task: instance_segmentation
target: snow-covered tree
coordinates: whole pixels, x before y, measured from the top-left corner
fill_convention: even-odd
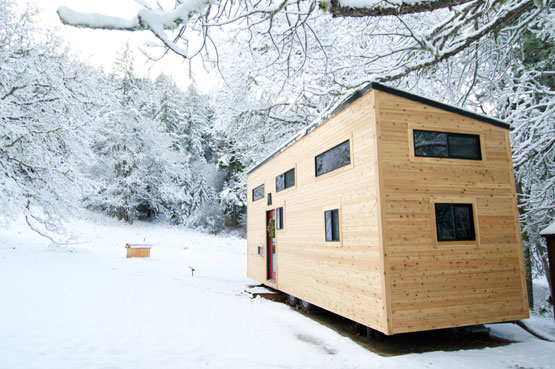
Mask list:
[[[93,150],[97,157],[90,169],[91,177],[97,181],[97,189],[86,198],[87,205],[115,212],[119,219],[124,219],[131,224],[138,212],[150,217],[155,213],[162,212],[180,191],[182,181],[180,161],[176,156],[177,151],[163,122],[155,120],[155,114],[159,111],[158,103],[155,99],[153,84],[147,79],[138,78],[133,71],[133,61],[126,47],[117,63],[116,70],[103,88],[108,105],[105,112],[94,133]]]
[[[67,51],[58,47],[60,40],[46,30],[38,28],[33,19],[34,11],[30,8],[20,11],[12,1],[1,1],[0,7],[0,165],[2,173],[0,177],[0,204],[4,209],[2,218],[14,217],[24,213],[30,226],[48,237],[58,228],[60,217],[74,209],[88,183],[80,169],[90,156],[87,144],[91,125],[98,117],[97,103],[93,92],[101,75],[91,68],[69,60]]]

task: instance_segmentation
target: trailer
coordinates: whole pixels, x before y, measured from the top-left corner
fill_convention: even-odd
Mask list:
[[[290,300],[300,299],[304,307],[318,306],[388,335],[408,332],[518,320],[529,316],[508,124],[501,121],[376,83],[372,83],[351,96],[330,113],[295,136],[250,171],[247,176],[247,247],[248,277],[289,295]]]

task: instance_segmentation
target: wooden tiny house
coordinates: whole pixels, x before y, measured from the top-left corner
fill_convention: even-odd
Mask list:
[[[508,125],[502,122],[381,85],[373,82],[337,108],[327,119],[317,122],[295,137],[248,173],[247,188],[248,276],[252,279],[389,335],[398,333],[515,320],[528,317],[528,311]]]

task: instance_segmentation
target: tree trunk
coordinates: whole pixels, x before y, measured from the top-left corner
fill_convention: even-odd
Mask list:
[[[235,205],[233,205],[232,209],[232,226],[237,226],[237,206]]]
[[[128,221],[127,219],[128,224],[132,225],[133,224],[134,212],[134,207],[130,207],[128,210]]]

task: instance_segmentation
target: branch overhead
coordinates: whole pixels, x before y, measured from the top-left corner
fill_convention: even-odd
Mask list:
[[[427,12],[435,11],[440,9],[449,8],[471,2],[477,0],[441,0],[419,1],[406,1],[397,2],[393,1],[377,0],[369,1],[365,4],[355,0],[331,0],[331,5],[329,10],[332,15],[338,17],[374,17],[394,15],[398,16],[403,15]],[[320,6],[325,8],[325,1],[320,1]]]

